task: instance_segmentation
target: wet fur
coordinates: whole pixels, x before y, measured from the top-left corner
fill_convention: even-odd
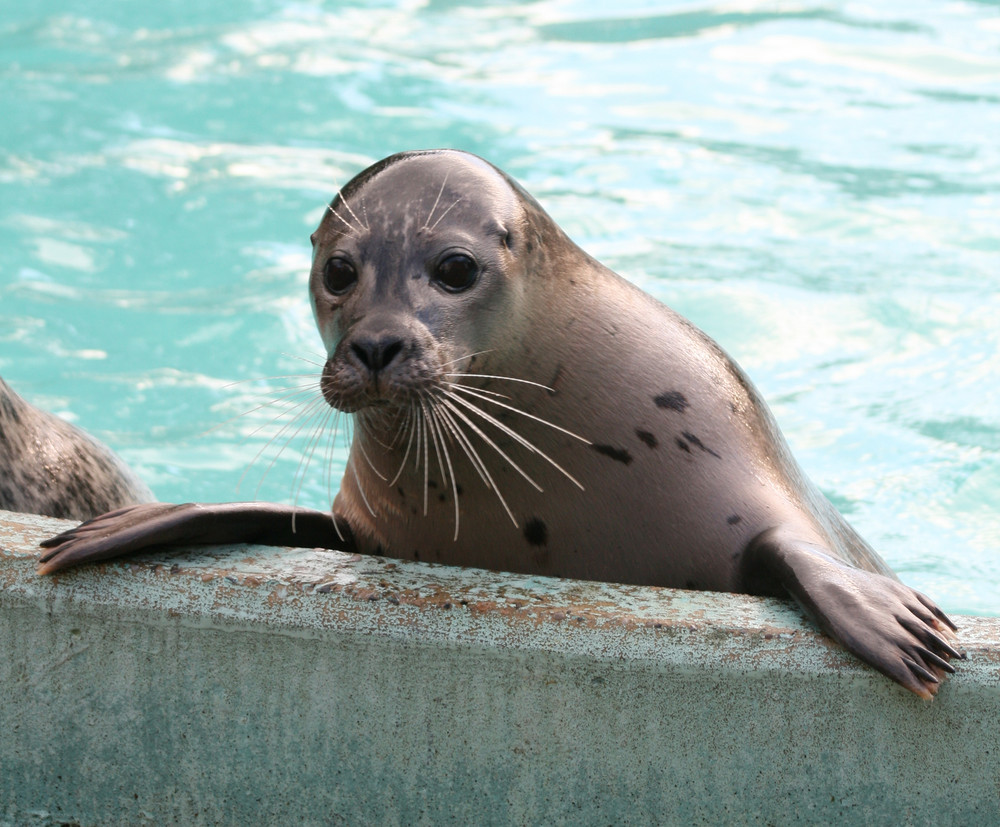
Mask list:
[[[0,509],[68,519],[85,520],[123,506],[153,501],[152,494],[130,469],[114,454],[80,429],[49,413],[32,406],[17,394],[0,377]]]

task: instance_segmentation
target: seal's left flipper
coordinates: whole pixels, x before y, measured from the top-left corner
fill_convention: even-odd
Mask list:
[[[944,675],[955,671],[949,660],[966,657],[948,641],[955,640],[957,627],[930,599],[892,578],[855,568],[837,559],[820,546],[804,541],[787,529],[771,529],[758,536],[747,549],[744,559],[744,570],[750,580],[775,579],[816,620],[823,630],[854,654],[925,700],[934,697]]]
[[[39,559],[38,574],[50,574],[70,566],[118,557],[149,548],[174,545],[248,543],[306,548],[317,547],[354,551],[354,542],[350,527],[342,517],[328,513],[267,503],[183,504],[153,503],[125,508],[96,517],[41,543],[45,551]]]

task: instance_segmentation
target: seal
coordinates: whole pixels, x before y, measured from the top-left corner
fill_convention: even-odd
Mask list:
[[[746,375],[716,343],[680,316],[581,251],[519,184],[482,159],[455,150],[395,154],[360,173],[337,194],[314,236],[310,292],[315,318],[328,355],[319,385],[330,406],[353,415],[354,429],[347,467],[330,514],[269,504],[155,505],[113,513],[46,541],[40,573],[166,543],[250,542],[352,549],[364,553],[533,574],[791,597],[847,649],[921,697],[930,698],[961,654],[953,645],[955,626],[931,600],[904,585],[808,480],[792,457],[771,414]]]
[[[109,449],[75,426],[28,403],[0,377],[0,509],[37,514],[65,519],[86,520],[113,509],[153,501],[152,494],[131,469]]]

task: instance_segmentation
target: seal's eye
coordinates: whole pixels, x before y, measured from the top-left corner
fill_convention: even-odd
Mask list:
[[[324,269],[324,285],[329,292],[335,295],[341,295],[347,292],[357,281],[357,271],[353,264],[343,257],[336,256],[327,260]]]
[[[438,263],[433,274],[433,279],[445,289],[455,293],[464,291],[470,288],[475,282],[479,273],[478,265],[469,255],[457,253],[448,256]]]

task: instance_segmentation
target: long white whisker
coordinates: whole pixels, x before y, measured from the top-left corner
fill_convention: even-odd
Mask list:
[[[439,442],[439,434],[434,426],[436,423],[432,416],[432,412],[428,407],[425,399],[422,396],[419,401],[424,413],[424,417],[430,426],[430,434],[434,447],[442,480],[442,485],[447,483],[447,478],[442,460],[442,454]]]
[[[428,505],[429,458],[428,438],[426,416],[422,414],[421,421],[423,436],[424,460],[424,471],[423,512],[426,517]]]
[[[389,487],[393,487],[399,479],[406,465],[409,454],[414,441],[414,436],[418,434],[417,419],[417,415],[414,411],[415,407],[412,402],[408,405],[409,411],[406,420],[404,424],[407,428],[408,432],[407,442],[403,457],[395,475],[389,483]],[[419,453],[419,443],[417,449]]]
[[[497,428],[530,451],[537,454],[544,459],[578,487],[582,490],[585,490],[583,485],[553,459],[515,431],[495,417],[487,413],[466,399],[448,391],[441,391],[450,399],[477,415]],[[483,401],[488,401],[505,408],[511,407],[485,397]],[[537,420],[543,424],[552,425],[542,420]],[[561,431],[565,430],[555,426],[551,426]],[[530,415],[524,414],[533,419],[538,419]],[[519,413],[525,413],[515,409],[511,409]],[[575,436],[569,432],[565,433]]]
[[[358,490],[363,501],[370,514],[373,516],[377,516],[366,495],[359,475],[356,466],[353,453],[352,453],[349,458],[347,466],[354,476]]]
[[[454,506],[455,526],[453,541],[457,541],[459,534],[460,509],[458,499],[457,484],[453,465],[447,447],[446,440],[433,399],[429,400],[428,407],[433,426],[438,433],[438,439],[448,472],[446,476],[442,468],[445,483],[450,478]]]
[[[367,464],[375,475],[384,482],[388,482],[388,478],[377,469],[363,445],[360,439],[356,444]]]
[[[280,455],[294,437],[308,423],[302,423],[294,433],[290,433],[297,423],[303,416],[307,416],[307,422],[312,421],[316,414],[313,410],[323,403],[322,399],[311,398],[296,404],[292,410],[298,410],[293,418],[282,426],[257,452],[248,464],[237,482],[236,490],[239,491],[247,474],[260,457],[280,439],[286,437],[281,448],[271,461],[263,473],[255,491],[255,498],[267,475],[276,463]],[[253,430],[249,436],[251,437],[273,424],[288,414],[288,409],[280,412],[266,423]]]
[[[293,479],[293,506],[297,505],[306,477],[306,472],[327,427],[337,412],[328,406],[326,410],[314,418],[317,422],[315,433],[311,436],[301,457]]]
[[[446,416],[451,425],[453,432],[459,440],[468,457],[476,468],[487,487],[495,493],[505,511],[516,528],[518,523],[510,508],[472,443],[454,420],[453,414],[460,418],[489,445],[499,452],[503,456],[507,456],[495,444],[447,399],[441,400],[445,408],[441,410],[442,415]],[[538,487],[530,478],[521,471],[530,483]],[[516,468],[516,463],[510,463]]]
[[[461,419],[479,437],[505,460],[533,487],[541,493],[544,489],[480,428],[473,422],[447,398],[443,398],[442,401],[454,415]],[[458,399],[454,401],[469,406],[465,400]],[[481,414],[473,405],[471,409]]]
[[[487,354],[492,352],[496,349],[487,349],[460,356],[455,358],[441,363],[441,367],[447,367],[467,359],[471,359],[476,356]],[[476,374],[448,374],[446,375],[472,376]]]
[[[485,389],[480,389],[476,388],[475,390],[480,393],[501,399],[512,399],[510,396],[496,391]],[[444,382],[448,387],[460,391],[469,387],[467,386],[452,382]]]
[[[450,377],[491,379],[515,382],[532,386],[554,393],[554,389],[546,385],[532,381],[508,376],[464,373],[447,373],[443,375]],[[453,383],[462,387],[472,387],[459,383]]]
[[[483,394],[480,390],[460,385],[452,385],[453,390],[461,392],[503,408],[547,426],[576,439],[588,445],[591,444],[589,440],[546,420],[515,407],[499,401],[487,395]]]

